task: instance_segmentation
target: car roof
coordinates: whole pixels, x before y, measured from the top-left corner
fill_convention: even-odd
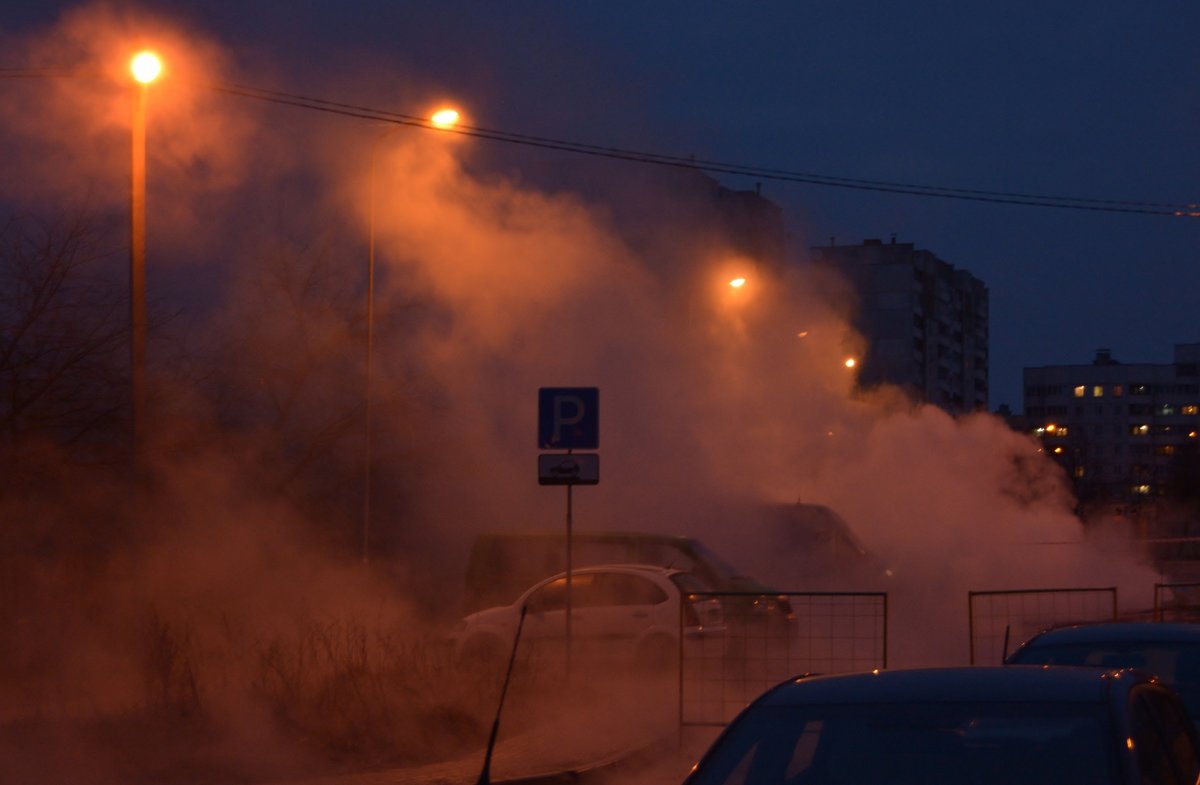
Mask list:
[[[673,575],[686,572],[680,569],[640,563],[613,563],[615,564],[595,565],[575,568],[571,571],[573,575],[598,573],[599,572],[613,572],[651,574],[663,577],[669,577]],[[565,570],[538,583],[543,583],[566,577]]]
[[[1031,647],[1045,645],[1132,642],[1200,642],[1200,624],[1189,623],[1133,622],[1114,622],[1071,625],[1045,630],[1033,636],[1023,645]]]
[[[863,673],[802,677],[780,684],[762,698],[763,705],[780,706],[820,704],[916,702],[922,703],[985,701],[990,702],[1067,702],[1092,703],[1105,701],[1117,678],[1125,678],[1131,683],[1150,679],[1144,674],[1088,668],[1025,666],[972,666],[871,671]]]
[[[622,530],[577,530],[572,533],[572,539],[578,541],[609,541],[663,543],[693,543],[694,538],[682,535]],[[563,531],[521,530],[513,531],[496,531],[484,532],[477,535],[476,542],[485,542],[490,540],[545,541],[563,541],[567,537]]]

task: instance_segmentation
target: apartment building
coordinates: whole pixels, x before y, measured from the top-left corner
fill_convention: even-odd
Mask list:
[[[986,410],[988,402],[988,289],[981,280],[911,243],[897,243],[893,237],[890,242],[867,238],[861,245],[831,245],[812,247],[813,262],[831,265],[852,283],[858,300],[854,326],[867,340],[867,350],[859,365],[859,383],[867,387],[884,383],[901,386],[917,398],[956,413]]]
[[[1200,417],[1200,343],[1176,344],[1173,362],[1164,364],[1118,362],[1107,349],[1098,350],[1092,364],[1044,366],[1024,369],[1024,426],[1041,439],[1047,451],[1067,469],[1082,503],[1136,504],[1164,497],[1180,495],[1180,484],[1197,483],[1200,477],[1195,474]]]

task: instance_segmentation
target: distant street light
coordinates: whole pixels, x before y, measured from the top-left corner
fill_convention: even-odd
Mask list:
[[[368,564],[370,548],[373,447],[372,412],[373,408],[374,302],[376,256],[377,176],[377,163],[379,150],[383,142],[407,126],[396,125],[386,129],[373,140],[370,151],[368,218],[367,310],[366,316],[367,336],[364,389],[364,480],[362,534],[362,561]],[[458,122],[460,116],[458,111],[450,108],[444,108],[432,113],[429,123],[438,128],[450,128]]]
[[[430,119],[431,123],[436,127],[445,129],[450,128],[456,125],[460,118],[460,114],[456,109],[450,108],[443,108],[433,113]]]
[[[153,52],[143,51],[134,56],[130,63],[130,70],[135,82],[131,124],[130,291],[132,422],[133,455],[135,471],[141,470],[145,423],[145,360],[146,338],[145,277],[146,201],[146,107],[148,87],[162,72],[162,62]]]

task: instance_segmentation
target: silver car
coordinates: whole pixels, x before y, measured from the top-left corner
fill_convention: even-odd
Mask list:
[[[679,659],[681,630],[684,640],[723,640],[725,629],[721,601],[702,594],[711,590],[690,572],[647,565],[626,564],[585,567],[571,572],[571,656],[588,661],[661,670]],[[561,573],[534,584],[512,604],[478,611],[464,618],[452,632],[451,643],[461,663],[497,663],[505,658],[513,645],[523,608],[525,613],[518,652],[529,658],[552,660],[561,656],[566,645],[567,574]]]

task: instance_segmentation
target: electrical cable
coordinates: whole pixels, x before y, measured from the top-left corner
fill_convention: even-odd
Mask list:
[[[227,83],[209,83],[208,87],[221,92],[283,105],[314,110],[351,117],[435,130],[489,140],[640,163],[687,168],[709,172],[831,187],[971,201],[1067,209],[1182,217],[1200,217],[1200,204],[1098,199],[950,187],[815,174],[772,167],[763,167],[598,145],[460,124],[443,129],[422,117],[302,95]]]
[[[461,124],[440,128],[424,117],[297,94],[227,82],[194,82],[198,86],[228,95],[358,119],[433,130],[504,143],[644,164],[691,169],[709,173],[760,178],[766,180],[873,192],[977,202],[1062,209],[1193,218],[1200,217],[1200,204],[1102,199],[943,186],[818,174],[775,167],[750,165],[600,145]],[[20,69],[0,69],[0,78],[35,78],[81,76],[100,76],[96,73],[62,68],[24,68]]]

